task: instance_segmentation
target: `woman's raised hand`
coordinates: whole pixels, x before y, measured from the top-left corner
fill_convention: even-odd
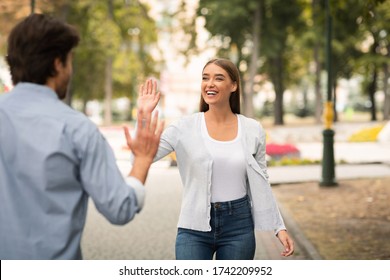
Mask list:
[[[142,110],[145,114],[152,112],[156,107],[160,98],[160,92],[157,92],[157,82],[152,80],[153,79],[148,79],[145,83],[140,85],[139,90],[138,96],[137,103],[138,110]]]

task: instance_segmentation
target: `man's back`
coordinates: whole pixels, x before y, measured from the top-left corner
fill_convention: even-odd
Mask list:
[[[80,39],[75,27],[53,17],[41,14],[31,14],[13,28],[8,38],[8,47],[6,59],[9,65],[14,89],[9,93],[0,97],[0,259],[76,259],[81,258],[80,242],[85,223],[88,197],[91,197],[98,211],[113,224],[126,224],[142,209],[145,197],[144,184],[152,161],[157,151],[162,131],[163,125],[158,126],[157,115],[152,119],[151,112],[138,112],[139,118],[146,121],[138,124],[136,136],[132,137],[126,127],[125,134],[127,145],[137,157],[126,179],[119,171],[113,151],[95,125],[82,114],[73,110],[60,101],[65,98],[73,71],[72,65],[73,49],[77,46]]]
[[[88,195],[92,197],[98,209],[113,223],[123,224],[131,219],[139,209],[136,203],[122,207],[125,200],[132,196],[135,200],[134,190],[127,186],[115,163],[115,159],[111,149],[94,124],[80,113],[73,110],[61,102],[52,90],[47,87],[28,83],[19,83],[13,91],[0,99],[0,206],[0,259],[77,259],[82,257],[79,246],[86,216]]]
[[[80,258],[82,255],[66,255],[70,252],[80,254],[77,248],[66,248],[70,246],[77,246],[78,242],[71,244],[63,243],[70,240],[70,236],[76,234],[82,230],[85,218],[87,197],[81,186],[77,167],[80,162],[73,148],[71,134],[76,132],[77,124],[70,121],[82,121],[56,97],[55,93],[44,87],[31,84],[22,84],[0,101],[0,185],[0,199],[1,203],[0,220],[1,227],[0,234],[0,258],[31,258]],[[72,220],[79,220],[77,224]]]

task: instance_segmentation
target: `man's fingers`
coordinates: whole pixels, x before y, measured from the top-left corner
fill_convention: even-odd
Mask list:
[[[157,89],[157,81],[153,81],[152,88],[152,92],[155,93],[156,93]]]
[[[158,93],[154,96],[155,102],[159,102],[158,101],[160,98],[161,93],[160,92],[156,92]]]
[[[159,140],[162,134],[164,127],[165,123],[162,119],[162,121],[160,121],[158,128],[156,132],[156,136],[158,140]]]
[[[151,79],[148,79],[147,82],[147,93],[145,94],[152,94],[152,89],[153,87]]]
[[[143,129],[149,130],[150,126],[151,118],[151,112],[146,112],[141,109],[138,112],[138,117],[137,115],[138,121],[137,129],[141,131]]]
[[[152,118],[152,112],[146,112],[141,109],[140,109],[137,116],[138,120],[137,125],[137,131],[141,132],[142,131],[146,132],[150,132],[155,135],[159,135],[157,136],[160,137],[162,133],[164,125],[164,122],[162,121],[159,122],[159,114],[158,110],[155,111]]]
[[[143,96],[144,85],[142,83],[139,87],[139,92],[138,90],[139,96]]]
[[[144,119],[144,113],[142,109],[140,109],[139,111],[138,109],[137,118],[137,131],[142,131],[143,127],[144,129],[146,119]]]
[[[123,128],[127,144],[130,149],[131,149],[132,141],[132,139],[129,132],[128,128],[125,125]]]
[[[158,118],[159,112],[157,111],[155,111],[154,115],[151,121],[150,129],[152,133],[155,133],[156,131],[157,126],[158,122]]]

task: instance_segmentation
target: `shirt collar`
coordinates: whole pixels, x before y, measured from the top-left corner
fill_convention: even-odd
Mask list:
[[[25,93],[29,93],[33,92],[34,94],[43,95],[47,96],[47,97],[55,99],[59,99],[55,91],[54,91],[49,87],[45,85],[36,84],[34,83],[24,82],[20,82],[12,89],[16,92]]]

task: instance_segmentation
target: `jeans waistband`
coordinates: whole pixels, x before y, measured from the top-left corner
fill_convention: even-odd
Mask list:
[[[241,207],[248,204],[249,199],[247,195],[243,197],[242,198],[230,201],[223,202],[219,202],[211,203],[211,205],[212,209],[219,210],[223,210]]]

